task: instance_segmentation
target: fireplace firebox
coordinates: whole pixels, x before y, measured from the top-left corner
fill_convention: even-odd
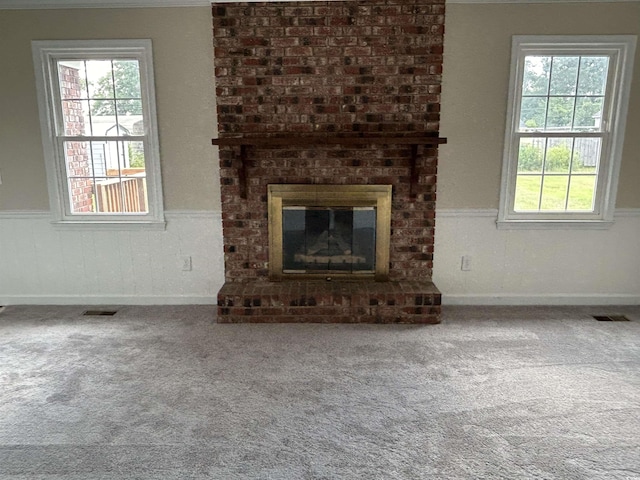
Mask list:
[[[363,279],[388,280],[389,249],[392,187],[388,185],[303,185],[284,184],[268,186],[269,254],[269,271],[271,280],[314,278]]]

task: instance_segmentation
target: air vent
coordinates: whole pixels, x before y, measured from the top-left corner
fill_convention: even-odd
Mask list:
[[[630,319],[623,315],[594,315],[593,318],[599,321],[630,321],[628,320]]]
[[[112,316],[116,314],[118,312],[115,310],[88,310],[83,313],[84,316]]]

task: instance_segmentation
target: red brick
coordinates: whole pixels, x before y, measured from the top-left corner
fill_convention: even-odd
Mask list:
[[[438,131],[444,14],[444,4],[441,0],[419,1],[372,0],[365,5],[352,2],[333,2],[328,5],[314,6],[304,2],[293,2],[285,7],[275,4],[236,4],[213,9],[226,15],[214,15],[219,128],[222,136],[230,134],[270,135],[276,133],[389,132],[406,133]],[[424,148],[418,166],[419,178],[416,199],[409,199],[410,149],[394,145],[350,148],[314,145],[306,149],[250,149],[251,163],[247,171],[249,200],[239,199],[236,149],[220,148],[222,209],[230,209],[223,217],[228,281],[244,278],[267,285],[266,270],[268,236],[261,221],[266,215],[266,184],[271,183],[304,183],[343,184],[390,183],[394,185],[394,207],[391,261],[393,278],[430,277],[433,251],[433,230],[437,149]],[[378,321],[394,317],[393,311],[369,312],[370,296],[335,295],[319,297],[315,301],[340,311],[351,309],[344,317],[354,319],[365,314]],[[279,317],[263,311],[254,314],[270,322]],[[280,300],[270,296],[260,308]],[[242,216],[242,207],[257,215]],[[322,314],[314,313],[316,321],[325,321]]]

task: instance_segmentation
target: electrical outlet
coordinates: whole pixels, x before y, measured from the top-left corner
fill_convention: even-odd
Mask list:
[[[182,271],[191,271],[192,269],[192,260],[191,256],[182,256],[180,257],[181,263],[181,267]]]
[[[471,257],[468,255],[464,255],[461,259],[461,270],[464,271],[471,271]]]

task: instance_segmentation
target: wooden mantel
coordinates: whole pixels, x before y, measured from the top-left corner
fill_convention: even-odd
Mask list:
[[[319,135],[269,136],[229,137],[212,139],[212,145],[239,147],[241,164],[238,170],[241,198],[247,199],[247,191],[248,147],[308,146],[321,145],[377,145],[381,144],[396,145],[411,145],[411,175],[410,180],[412,196],[418,181],[418,174],[416,166],[418,155],[418,146],[436,146],[447,143],[447,139],[430,134],[422,135],[410,135],[396,134],[394,135],[358,136]]]

